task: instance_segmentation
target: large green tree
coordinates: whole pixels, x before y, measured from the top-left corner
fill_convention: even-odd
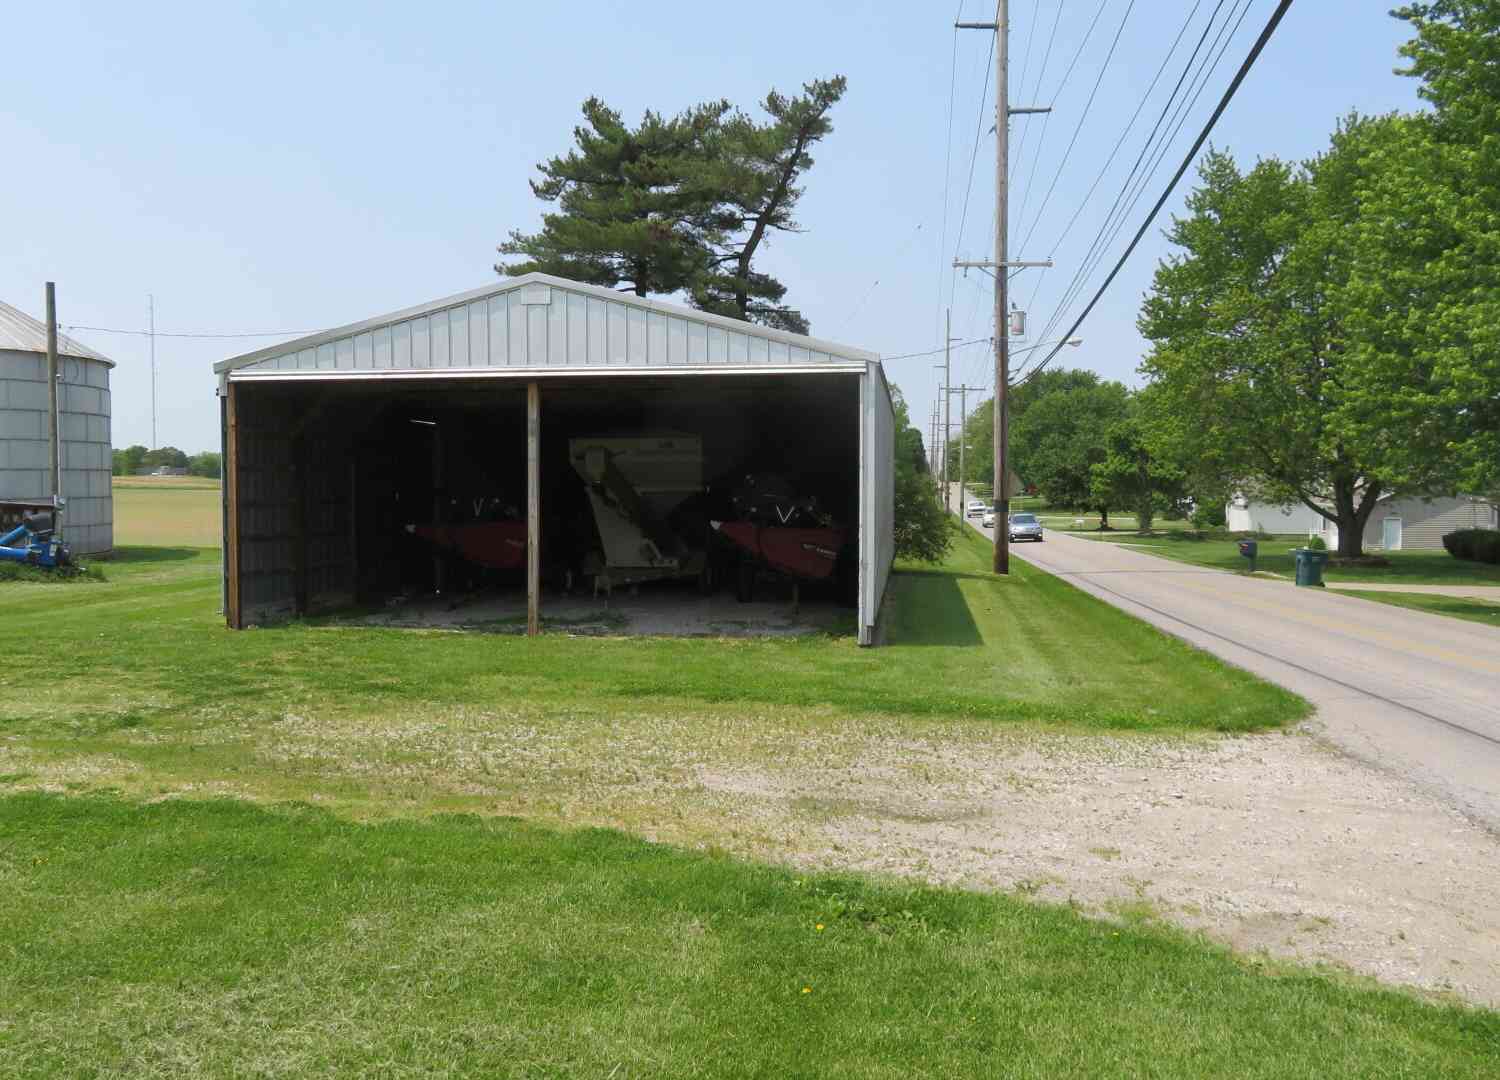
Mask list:
[[[1026,486],[1035,486],[1050,505],[1095,509],[1101,514],[1101,528],[1108,528],[1108,512],[1121,504],[1114,501],[1115,491],[1107,487],[1095,490],[1092,468],[1109,457],[1109,432],[1128,416],[1128,391],[1121,383],[1101,380],[1091,372],[1076,372],[1063,386],[1029,401],[1011,425],[1010,456],[1014,470]]]
[[[1091,497],[1100,506],[1129,507],[1135,512],[1139,531],[1150,531],[1157,512],[1178,508],[1184,502],[1187,477],[1186,470],[1169,456],[1165,457],[1152,438],[1149,425],[1144,418],[1152,392],[1149,388],[1128,399],[1126,415],[1109,426],[1105,434],[1103,458],[1090,465]]]
[[[804,315],[783,303],[787,289],[778,279],[756,268],[755,260],[775,233],[800,231],[794,215],[815,145],[833,130],[829,112],[845,92],[844,77],[808,82],[800,94],[789,96],[773,91],[761,103],[768,119],[760,120],[717,100],[668,118],[649,111],[635,128],[595,97],[583,104],[584,123],[574,129],[575,148],[538,166],[543,178],[532,182],[534,194],[558,208],[544,215],[542,229],[533,235],[514,231],[498,251],[519,259],[496,264],[497,273],[519,274],[538,270],[613,288],[627,287],[642,296],[681,293],[703,310],[803,333],[809,329]]]
[[[1350,272],[1334,296],[1346,315],[1350,362],[1340,419],[1353,439],[1388,442],[1381,465],[1388,481],[1405,489],[1434,493],[1459,488],[1480,494],[1500,491],[1500,3],[1495,0],[1443,0],[1406,4],[1393,13],[1413,26],[1416,35],[1401,49],[1432,111],[1387,121],[1381,139],[1365,138],[1362,159],[1347,186],[1360,211],[1347,225]]]
[[[1343,126],[1329,153],[1301,168],[1269,158],[1243,173],[1227,153],[1211,152],[1200,166],[1200,185],[1188,199],[1188,215],[1175,221],[1168,235],[1180,251],[1159,265],[1138,326],[1153,346],[1141,369],[1152,381],[1153,438],[1175,442],[1177,457],[1200,462],[1199,470],[1235,478],[1253,495],[1281,502],[1301,502],[1338,525],[1340,555],[1361,555],[1363,527],[1388,484],[1385,468],[1392,436],[1364,437],[1342,417],[1351,365],[1344,308],[1337,299],[1349,276],[1349,225],[1359,213],[1351,188],[1370,145],[1388,136],[1388,122],[1354,120]]]

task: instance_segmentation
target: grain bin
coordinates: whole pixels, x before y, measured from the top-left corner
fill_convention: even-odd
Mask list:
[[[66,335],[58,334],[61,488],[67,503],[64,519],[65,537],[76,554],[105,554],[113,545],[111,474],[111,402],[108,376],[115,363]],[[0,515],[5,512],[4,504],[50,502],[46,324],[0,301]]]

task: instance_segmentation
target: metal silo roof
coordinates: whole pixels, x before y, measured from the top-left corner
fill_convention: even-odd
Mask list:
[[[45,323],[6,303],[0,301],[0,350],[31,352],[45,354],[47,350],[47,333]],[[113,367],[114,363],[105,356],[62,333],[57,334],[57,349],[60,356],[90,359],[103,362]]]

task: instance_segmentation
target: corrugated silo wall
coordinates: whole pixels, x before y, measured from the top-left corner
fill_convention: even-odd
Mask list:
[[[880,613],[894,560],[894,415],[889,388],[880,364],[871,362],[862,380],[861,423],[861,580],[859,641],[863,646],[877,643]]]
[[[352,603],[356,573],[353,528],[355,452],[349,424],[311,400],[273,387],[235,387],[238,437],[236,494],[239,537],[239,576],[241,623],[249,625]]]
[[[61,485],[67,504],[64,521],[66,538],[77,554],[103,554],[113,548],[111,472],[111,407],[108,365],[98,360],[59,356]],[[49,433],[46,357],[32,352],[0,351],[0,500],[43,501],[50,498]]]

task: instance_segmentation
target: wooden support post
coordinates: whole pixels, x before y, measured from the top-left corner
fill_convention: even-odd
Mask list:
[[[433,522],[440,536],[447,519],[447,496],[444,473],[442,428],[439,424],[431,428],[433,439],[431,469],[431,476],[433,488]],[[446,586],[445,574],[446,560],[440,545],[433,545],[433,585],[435,593],[442,593]]]
[[[294,509],[293,528],[294,612],[299,616],[306,616],[309,606],[308,583],[308,487],[309,455],[308,440],[305,435],[299,432],[293,442]]]
[[[359,528],[358,475],[358,461],[360,456],[357,451],[350,457],[348,473],[348,525],[350,592],[352,602],[358,605],[360,598],[359,540],[361,534]]]
[[[239,465],[240,456],[236,385],[233,381],[227,383],[225,413],[225,448],[224,475],[226,510],[225,554],[226,594],[226,625],[232,629],[242,629],[241,601]]]
[[[527,520],[528,531],[527,554],[527,634],[532,637],[540,633],[539,610],[541,521],[540,516],[540,396],[538,382],[532,381],[527,386]]]

